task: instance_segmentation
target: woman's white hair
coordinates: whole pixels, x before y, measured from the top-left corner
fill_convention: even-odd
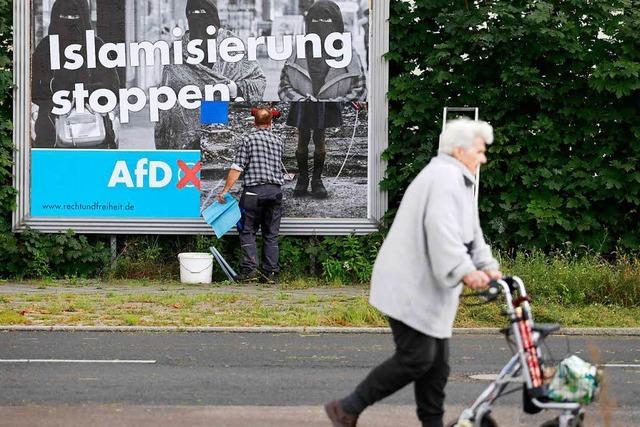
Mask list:
[[[487,145],[492,144],[493,140],[493,127],[484,121],[474,121],[468,118],[462,118],[453,120],[447,122],[444,131],[441,133],[438,152],[446,154],[452,154],[454,147],[461,147],[467,149],[472,146],[476,137],[481,137]]]

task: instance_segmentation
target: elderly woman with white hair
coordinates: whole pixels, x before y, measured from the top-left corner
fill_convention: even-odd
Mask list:
[[[487,122],[458,119],[449,122],[440,137],[439,153],[418,175],[406,190],[394,221],[376,259],[371,281],[370,303],[388,317],[396,347],[395,354],[377,367],[345,398],[327,403],[325,409],[334,427],[355,427],[359,415],[367,407],[413,382],[418,415],[423,427],[443,427],[444,390],[449,374],[449,341],[463,285],[475,290],[485,289],[490,281],[502,277],[499,267],[483,237],[473,192],[478,167],[486,162],[486,145],[493,143],[493,129]]]

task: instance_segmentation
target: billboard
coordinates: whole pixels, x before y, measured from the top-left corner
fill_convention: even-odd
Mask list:
[[[386,208],[386,196],[377,188],[385,167],[379,156],[386,147],[386,104],[387,70],[383,56],[387,47],[387,2],[360,0],[148,0],[33,0],[30,4],[14,6],[15,48],[15,141],[16,145],[15,184],[19,194],[13,228],[19,231],[27,227],[54,232],[70,228],[80,232],[123,233],[211,233],[199,214],[219,188],[243,138],[253,129],[252,107],[271,106],[281,112],[272,130],[286,142],[282,163],[285,177],[282,232],[288,234],[334,234],[373,232]],[[305,180],[323,180],[327,195],[304,186]],[[231,192],[240,195],[242,178]]]

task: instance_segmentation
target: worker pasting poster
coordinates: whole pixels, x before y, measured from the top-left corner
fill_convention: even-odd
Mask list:
[[[367,0],[32,0],[31,21],[31,145],[32,149],[31,215],[38,216],[197,218],[210,192],[216,192],[243,138],[253,129],[252,107],[269,107],[280,111],[274,120],[273,131],[285,141],[283,164],[285,217],[299,218],[367,218],[368,125],[367,104],[369,17]],[[187,193],[178,187],[180,168],[177,161],[193,161],[193,152],[199,152],[197,186]],[[141,196],[150,205],[141,210],[78,209],[74,206],[91,206],[98,202],[83,198],[89,184],[112,206],[137,206]],[[161,150],[172,153],[166,163],[174,174],[164,192],[150,186],[152,172],[156,183],[168,178],[152,152]],[[204,103],[217,102],[224,106],[223,119],[203,120]],[[61,189],[52,172],[79,170],[87,179],[67,179]],[[38,206],[72,206],[53,215]],[[324,194],[313,190],[311,183],[320,181],[326,189]],[[240,194],[242,178],[232,192]],[[67,201],[69,194],[83,197]],[[175,211],[164,207],[182,205]],[[110,202],[109,193],[118,195]]]

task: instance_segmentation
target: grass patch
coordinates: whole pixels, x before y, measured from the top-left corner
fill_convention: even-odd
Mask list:
[[[5,325],[15,325],[26,324],[30,323],[28,319],[23,315],[13,310],[0,310],[0,324]]]
[[[333,326],[352,326],[356,327],[371,326],[387,326],[387,319],[377,310],[368,303],[368,298],[364,297],[355,297],[349,301],[332,301],[330,304],[330,309],[326,311],[328,315],[327,320]]]
[[[179,266],[177,260],[166,260],[156,256],[153,256],[142,259],[136,259],[122,258],[117,261],[115,269],[109,272],[108,279],[135,279],[142,280],[157,279],[171,281],[179,274]]]
[[[97,293],[93,294],[18,294],[0,303],[0,324],[69,325],[180,326],[342,326],[347,327],[386,326],[386,318],[369,304],[366,295],[355,295],[344,293],[310,295],[306,292],[289,291],[285,292],[239,293],[213,292],[194,294]],[[534,315],[537,321],[559,323],[566,327],[640,327],[640,308],[598,304],[584,305],[568,305],[552,303],[539,303],[534,299]],[[461,304],[455,326],[460,327],[500,327],[508,324],[499,304],[472,306]]]
[[[538,304],[534,301],[532,305],[535,321],[543,323],[557,323],[564,327],[640,327],[640,309],[597,304],[584,306],[569,306],[558,304]],[[502,307],[496,304],[489,304],[481,306],[469,307],[461,304],[455,324],[458,327],[496,327],[509,326],[506,317],[501,313]]]
[[[124,325],[129,326],[136,326],[140,324],[140,316],[129,314],[125,314],[121,316],[120,317]]]
[[[102,281],[72,278],[23,282],[34,288],[43,287],[43,292],[19,294],[0,294],[0,325],[27,323],[47,325],[61,324],[86,325],[261,326],[385,326],[384,316],[368,305],[366,294],[367,285],[353,284],[342,286],[316,278],[297,278],[284,276],[285,282],[276,286],[245,286],[221,282],[210,285],[183,285],[173,278],[150,279],[144,276],[134,279],[117,279]],[[620,256],[612,262],[595,255],[557,254],[550,256],[535,251],[501,259],[504,272],[522,277],[533,300],[534,315],[538,321],[559,323],[566,327],[640,327],[640,258]],[[461,327],[495,327],[507,325],[500,306],[495,304],[472,307],[462,303],[455,325]],[[80,289],[89,286],[100,288],[95,292],[81,293]]]
[[[279,292],[276,295],[276,299],[280,301],[286,301],[291,299],[291,293]]]
[[[585,255],[557,254],[551,257],[539,252],[528,253],[520,253],[514,259],[503,259],[503,270],[508,273],[520,276],[525,282],[528,292],[544,303],[580,305],[600,304],[627,307],[640,307],[640,258],[621,256],[611,263],[598,255]]]
[[[640,327],[640,308],[636,308],[609,306],[597,304],[592,304],[594,305],[567,307],[560,305],[545,305],[534,309],[535,319],[540,322],[553,323],[559,323],[566,327]]]

